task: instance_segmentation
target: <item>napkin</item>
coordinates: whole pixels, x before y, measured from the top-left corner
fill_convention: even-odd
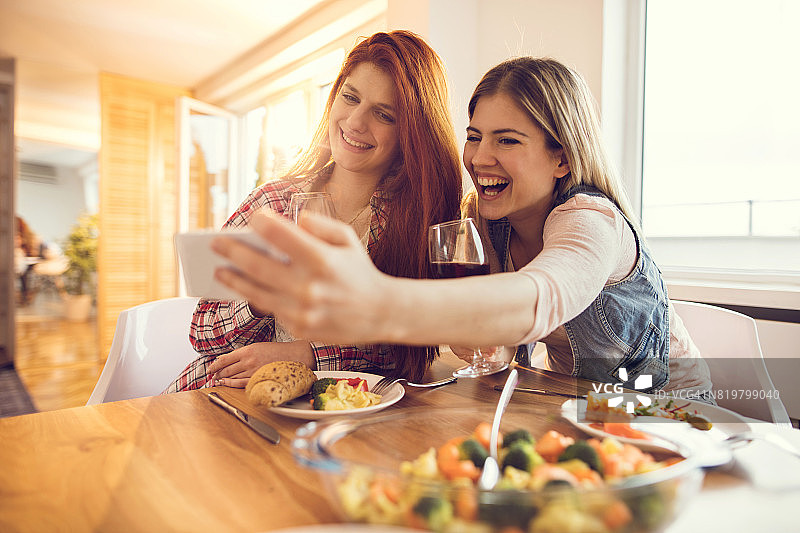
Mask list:
[[[735,448],[733,454],[734,460],[730,468],[730,473],[745,478],[758,490],[773,491],[778,492],[800,490],[800,457],[794,455],[777,445],[762,439],[756,439],[748,444]],[[765,435],[774,435],[781,439],[794,448],[800,453],[800,430],[787,428],[778,428],[773,425],[764,423],[751,424],[754,433]]]

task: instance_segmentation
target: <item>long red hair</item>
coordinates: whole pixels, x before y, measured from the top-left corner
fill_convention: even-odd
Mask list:
[[[299,176],[307,176],[318,172],[332,163],[328,132],[330,110],[345,81],[356,66],[364,62],[371,63],[391,77],[396,87],[396,122],[400,145],[399,156],[379,185],[389,198],[388,218],[382,236],[369,252],[373,262],[381,271],[394,276],[413,278],[434,277],[427,256],[427,230],[430,225],[459,218],[459,209],[462,190],[461,165],[448,105],[446,77],[440,58],[424,40],[412,32],[399,30],[386,33],[377,33],[359,42],[348,55],[330,93],[323,118],[315,134],[312,146],[306,151],[290,173]],[[397,375],[419,380],[438,352],[436,347],[395,346]]]

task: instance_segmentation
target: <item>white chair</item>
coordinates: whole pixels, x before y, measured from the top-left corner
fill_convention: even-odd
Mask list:
[[[199,299],[191,297],[178,297],[154,301],[130,308],[120,313],[108,358],[100,377],[87,403],[89,405],[126,399],[158,395],[171,383],[188,364],[199,356],[194,350],[189,340],[190,326],[193,312]]]
[[[723,308],[705,304],[673,300],[672,304],[709,367],[715,391],[776,391],[765,365],[757,331],[755,320],[743,314]],[[737,392],[734,399],[732,394],[715,399],[719,406],[729,409],[747,417],[779,423],[790,424],[790,418],[779,398],[756,398],[744,396]]]

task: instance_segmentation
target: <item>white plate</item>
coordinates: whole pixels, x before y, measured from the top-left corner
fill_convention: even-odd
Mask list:
[[[732,411],[700,402],[680,399],[681,405],[690,404],[684,408],[690,411],[695,410],[712,421],[712,428],[707,431],[699,430],[682,421],[646,416],[637,416],[630,423],[631,428],[651,435],[652,439],[647,440],[617,436],[591,426],[589,421],[584,422],[587,403],[585,399],[569,399],[562,404],[562,416],[571,423],[585,433],[600,438],[611,437],[621,442],[633,444],[644,450],[656,450],[666,448],[675,450],[677,443],[684,453],[688,451],[697,457],[701,465],[707,467],[725,464],[732,459],[732,450],[724,440],[735,434],[750,431],[750,427],[743,417]],[[655,400],[655,396],[646,395]]]
[[[344,415],[352,416],[366,414],[384,409],[396,403],[404,396],[405,388],[399,383],[394,383],[383,395],[379,404],[361,408],[343,410],[327,411],[315,410],[310,406],[307,394],[301,397],[276,407],[271,407],[270,411],[289,417],[312,420]],[[360,378],[366,380],[369,390],[384,376],[366,373],[347,371],[315,371],[316,379],[329,378]]]

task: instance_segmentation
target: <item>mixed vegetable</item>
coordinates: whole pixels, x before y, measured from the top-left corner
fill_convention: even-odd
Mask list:
[[[357,378],[321,378],[314,382],[309,393],[311,397],[310,402],[314,410],[342,410],[366,407],[380,403],[382,396],[368,391],[367,380]]]
[[[436,531],[480,532],[487,531],[546,533],[551,532],[616,532],[645,530],[661,522],[674,495],[667,487],[654,487],[650,490],[613,493],[600,490],[577,496],[575,492],[611,486],[627,477],[663,468],[681,460],[677,457],[659,461],[636,447],[611,439],[576,440],[552,430],[536,439],[526,430],[520,429],[502,435],[502,447],[499,454],[502,476],[494,491],[480,491],[475,487],[488,453],[490,424],[481,422],[471,434],[451,438],[438,448],[431,448],[413,460],[401,463],[399,478],[354,468],[338,486],[340,499],[348,516],[355,521],[399,525]]]
[[[590,420],[594,420],[611,426],[601,428],[608,432],[621,436],[636,438],[648,438],[645,434],[628,428],[633,434],[619,433],[626,431],[626,420],[631,420],[636,416],[649,416],[667,418],[686,422],[699,430],[710,430],[712,426],[711,421],[695,409],[690,408],[692,404],[671,398],[665,401],[654,398],[648,406],[641,404],[633,408],[633,414],[629,413],[621,406],[609,406],[608,397],[594,394],[590,391],[587,395],[586,417]]]

